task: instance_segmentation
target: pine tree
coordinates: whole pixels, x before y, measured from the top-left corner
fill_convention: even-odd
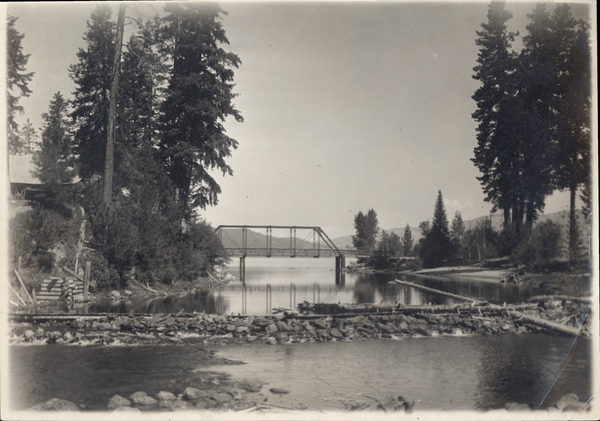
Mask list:
[[[38,168],[36,175],[41,181],[49,186],[49,190],[53,192],[60,186],[64,184],[69,183],[73,180],[74,174],[72,150],[72,138],[70,134],[70,129],[68,117],[68,104],[59,91],[57,92],[50,103],[48,111],[42,115],[43,121],[43,126],[41,148],[35,155],[35,162]]]
[[[83,181],[89,180],[96,176],[102,175],[104,171],[109,107],[109,99],[115,42],[115,23],[110,21],[112,11],[109,5],[98,5],[91,15],[91,20],[87,24],[88,29],[84,36],[87,46],[77,52],[78,63],[69,67],[70,75],[76,85],[71,116],[74,129],[75,154],[77,159],[79,175]]]
[[[495,208],[503,211],[505,224],[510,223],[512,210],[512,220],[520,225],[522,219],[523,205],[519,200],[519,175],[522,170],[519,147],[517,143],[514,121],[518,117],[519,107],[515,104],[516,82],[514,78],[518,63],[516,54],[511,51],[511,45],[518,33],[508,31],[507,23],[512,17],[512,13],[504,9],[504,2],[492,1],[489,6],[488,22],[481,25],[483,30],[477,32],[478,38],[475,42],[480,48],[473,78],[483,83],[471,97],[477,102],[477,109],[473,114],[474,120],[478,122],[477,133],[477,146],[472,160],[482,174],[478,179],[481,183],[486,195],[485,200],[492,203]]]
[[[452,247],[445,208],[441,191],[439,191],[434,210],[434,214],[430,229],[427,234],[420,250],[422,260],[424,267],[435,267],[443,265],[445,261],[452,257]]]
[[[20,131],[20,137],[22,146],[24,153],[28,154],[32,154],[36,147],[38,136],[34,127],[28,118],[23,126]]]
[[[19,97],[28,97],[31,92],[28,86],[33,77],[34,72],[26,73],[25,71],[30,55],[23,54],[22,41],[24,34],[19,33],[14,25],[19,18],[7,15],[7,69],[6,79],[7,93],[7,114],[9,154],[17,154],[24,153],[22,141],[18,135],[18,125],[15,120],[16,113],[23,113],[23,108],[19,103]]]
[[[412,232],[410,227],[407,223],[407,226],[405,227],[402,239],[402,243],[403,255],[406,256],[410,256],[413,246],[413,241]]]
[[[167,14],[163,21],[162,38],[164,53],[172,62],[173,66],[161,111],[161,134],[160,149],[170,177],[177,190],[179,200],[185,212],[184,217],[188,221],[193,215],[194,209],[216,204],[221,188],[210,173],[209,169],[218,169],[224,174],[232,175],[232,170],[225,160],[238,145],[236,140],[226,135],[223,123],[230,116],[240,122],[244,120],[234,105],[233,81],[234,73],[232,69],[239,67],[240,59],[235,53],[227,52],[220,46],[229,43],[219,18],[224,12],[216,4],[185,4],[170,4],[165,7]]]

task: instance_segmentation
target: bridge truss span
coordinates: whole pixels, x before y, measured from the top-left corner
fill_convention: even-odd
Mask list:
[[[229,255],[243,257],[249,256],[264,257],[311,257],[316,258],[320,257],[343,256],[350,253],[345,250],[341,252],[325,232],[319,226],[292,226],[270,225],[221,225],[214,230]]]

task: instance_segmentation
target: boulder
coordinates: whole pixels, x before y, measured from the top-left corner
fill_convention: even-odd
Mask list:
[[[286,322],[280,321],[276,323],[278,330],[281,332],[291,332],[292,330],[289,325]]]
[[[556,407],[560,410],[563,410],[564,408],[569,406],[578,404],[580,408],[581,404],[582,405],[579,401],[579,399],[577,395],[573,393],[571,393],[561,397],[554,405]]]
[[[128,290],[125,290],[124,292],[127,297],[131,297],[132,295],[132,291]]]
[[[226,326],[226,330],[229,332],[233,332],[237,330],[237,326],[235,324],[229,323]]]
[[[318,329],[327,329],[327,325],[325,321],[322,319],[316,319],[312,321],[312,324]]]
[[[170,406],[171,411],[187,411],[195,408],[194,404],[190,403],[190,402],[179,399],[180,400],[171,401],[169,401],[173,403]]]
[[[277,388],[271,388],[270,391],[271,393],[276,394],[286,394],[290,393],[290,391],[282,388]]]
[[[79,407],[75,404],[69,401],[64,400],[55,398],[42,403],[33,406],[28,410],[33,411],[79,411]]]
[[[86,327],[86,323],[82,320],[78,319],[71,321],[71,326],[76,329],[82,329]]]
[[[272,323],[268,325],[267,325],[265,329],[265,330],[268,334],[272,334],[273,333],[278,332],[279,329],[278,328],[276,324]]]
[[[340,330],[336,328],[333,328],[332,330],[331,328],[330,335],[333,337],[337,339],[340,339],[344,337],[344,336]]]
[[[198,399],[207,397],[208,395],[206,391],[201,390],[191,387],[187,387],[184,391],[183,395],[185,399],[192,400],[196,400]]]
[[[114,396],[110,398],[108,405],[108,409],[113,409],[121,407],[127,407],[131,406],[131,402],[127,399],[119,395],[114,395]]]
[[[239,326],[238,328],[237,326],[235,332],[241,334],[245,333],[249,333],[250,330],[248,326]]]
[[[36,338],[42,338],[44,336],[44,332],[45,333],[43,328],[39,327],[36,331],[35,334]]]
[[[32,341],[35,336],[35,333],[31,330],[26,330],[24,334],[24,337],[26,341]]]
[[[385,324],[381,326],[381,331],[391,334],[392,334],[396,332],[396,329],[390,324]]]
[[[256,379],[243,379],[237,383],[237,388],[242,389],[248,392],[255,393],[260,392],[262,388],[266,383],[260,380]]]
[[[157,404],[157,400],[149,396],[144,392],[140,391],[141,392],[136,392],[129,397],[129,398],[133,403],[138,405],[149,406]]]
[[[112,299],[120,299],[121,295],[120,291],[114,290],[110,293]]]
[[[176,397],[173,393],[166,391],[161,391],[157,393],[156,398],[158,400],[173,400],[173,401],[177,399],[177,395]]]

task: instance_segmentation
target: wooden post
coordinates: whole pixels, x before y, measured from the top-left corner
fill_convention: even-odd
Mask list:
[[[85,303],[88,299],[89,283],[91,271],[91,262],[87,261],[86,260],[85,272],[84,276],[83,289],[83,300]]]
[[[22,279],[17,270],[14,271],[25,293],[29,299],[34,305],[35,303],[33,299],[27,290],[27,289]]]

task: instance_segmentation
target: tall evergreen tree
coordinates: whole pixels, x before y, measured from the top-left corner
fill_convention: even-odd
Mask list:
[[[476,91],[472,98],[477,102],[477,108],[472,117],[478,122],[477,133],[477,146],[472,160],[482,174],[478,179],[481,183],[486,195],[485,200],[492,203],[495,209],[500,209],[504,215],[504,223],[507,224],[512,220],[520,225],[522,219],[523,205],[519,200],[519,176],[522,170],[522,163],[514,125],[514,120],[518,118],[519,108],[515,105],[516,82],[514,78],[518,63],[516,54],[511,51],[511,45],[518,33],[509,32],[507,23],[512,17],[512,13],[505,9],[505,4],[501,1],[491,1],[487,16],[489,21],[481,25],[483,29],[477,32],[478,38],[475,42],[480,48],[473,78],[481,82],[481,86]]]
[[[37,176],[41,181],[49,186],[50,191],[55,191],[60,185],[71,182],[74,176],[73,160],[71,146],[72,148],[72,138],[70,134],[68,103],[58,91],[50,102],[48,112],[42,115],[43,121],[43,126],[41,148],[35,155],[35,162],[37,166]]]
[[[38,136],[34,127],[28,118],[23,126],[20,131],[19,136],[21,140],[20,142],[22,146],[24,153],[28,154],[32,154],[36,147]]]
[[[424,267],[435,267],[443,265],[445,261],[452,257],[452,246],[445,208],[441,191],[438,191],[438,195],[436,200],[431,227],[428,231],[420,251]]]
[[[403,255],[406,256],[410,256],[412,251],[413,245],[413,241],[412,232],[410,227],[407,223],[407,226],[405,227],[402,239],[402,243]]]
[[[572,261],[577,253],[577,220],[575,210],[576,191],[581,187],[585,188],[591,173],[591,53],[588,26],[585,22],[575,20],[572,16],[568,5],[558,5],[553,11],[550,24],[554,36],[551,44],[556,62],[557,81],[555,91],[554,105],[557,117],[558,165],[558,185],[560,189],[566,189],[570,191],[569,253]]]
[[[225,160],[238,145],[236,140],[226,135],[223,123],[229,116],[240,122],[244,120],[234,105],[233,81],[234,73],[232,69],[239,67],[240,59],[236,54],[224,50],[221,45],[229,43],[219,18],[224,12],[217,4],[197,3],[183,4],[170,4],[165,7],[167,13],[162,30],[162,42],[165,54],[173,63],[165,98],[161,108],[161,136],[160,149],[169,174],[177,190],[178,197],[185,210],[184,219],[191,219],[194,209],[216,204],[221,188],[208,170],[218,169],[224,174],[232,174],[232,170]]]
[[[7,72],[6,76],[7,98],[7,114],[9,154],[23,153],[23,147],[18,136],[18,125],[15,120],[15,114],[23,112],[23,107],[19,103],[19,97],[28,97],[31,92],[28,86],[33,77],[34,72],[26,73],[26,67],[31,54],[23,54],[22,41],[25,35],[18,32],[14,24],[19,18],[7,15],[7,53],[6,58]]]
[[[69,67],[70,75],[76,86],[74,94],[72,117],[74,133],[75,154],[77,158],[79,175],[84,181],[103,174],[105,160],[109,104],[109,100],[115,43],[115,23],[110,20],[112,11],[109,5],[98,5],[91,15],[91,20],[87,24],[87,30],[83,38],[86,42],[86,48],[77,52],[78,63]]]
[[[454,252],[456,256],[460,257],[462,253],[461,252],[461,247],[466,229],[462,216],[461,211],[456,211],[455,216],[451,224],[450,236],[454,248]]]

